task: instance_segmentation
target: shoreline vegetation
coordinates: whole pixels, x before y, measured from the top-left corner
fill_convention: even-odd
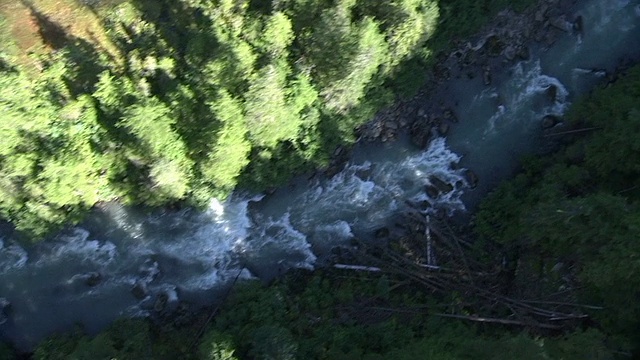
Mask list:
[[[391,241],[388,249],[362,247],[360,252],[335,255],[341,260],[352,255],[379,266],[380,272],[325,269],[314,272],[294,271],[266,286],[254,281],[237,285],[219,309],[194,310],[184,303],[178,311],[149,320],[121,319],[96,336],[85,336],[81,330],[54,336],[23,357],[37,359],[343,359],[461,359],[632,358],[639,349],[640,308],[630,300],[638,297],[640,268],[636,265],[640,191],[637,137],[639,130],[640,70],[637,65],[605,88],[598,89],[571,107],[565,119],[570,129],[599,129],[563,135],[559,151],[548,156],[525,161],[523,172],[488,196],[463,235],[442,223],[432,235],[448,252],[439,271],[415,269],[424,260],[412,245],[426,235],[423,221],[406,219],[407,235]],[[261,69],[253,73],[240,60],[230,74],[219,64],[202,63],[210,49],[204,43],[178,46],[193,29],[182,30],[169,20],[174,16],[188,26],[189,21],[215,22],[199,0],[181,2],[200,9],[183,19],[176,8],[164,3],[156,10],[140,5],[117,16],[139,22],[134,26],[113,27],[122,44],[129,44],[123,77],[108,72],[115,70],[87,55],[96,47],[74,38],[81,46],[55,51],[38,61],[38,82],[21,72],[24,66],[3,61],[3,104],[25,104],[18,109],[43,121],[22,129],[2,128],[10,142],[2,155],[3,177],[0,190],[13,191],[1,201],[1,212],[27,234],[43,234],[71,219],[77,219],[102,196],[157,205],[192,192],[204,198],[235,187],[236,181],[248,188],[274,186],[295,173],[339,164],[334,149],[357,140],[392,139],[395,130],[389,120],[415,128],[406,118],[415,113],[417,127],[430,130],[446,115],[435,116],[407,101],[385,109],[401,95],[419,91],[421,82],[443,82],[447,78],[412,79],[419,84],[403,87],[419,68],[455,61],[465,62],[466,54],[452,51],[447,39],[467,39],[507,6],[527,7],[532,1],[515,3],[453,1],[438,3],[439,17],[434,35],[400,66],[392,80],[376,73],[369,77],[359,99],[380,99],[347,110],[335,102],[334,114],[344,122],[333,123],[324,106],[338,96],[317,90],[313,70],[306,69],[312,80],[278,73],[278,67],[294,56],[287,45],[298,41],[279,36],[246,45],[234,42],[233,31],[246,28],[268,33],[269,26],[275,26],[274,34],[299,34],[274,16],[244,24],[236,18],[235,9],[215,15],[227,26],[213,37],[228,62],[251,55],[253,45],[267,49],[252,61]],[[267,86],[275,83],[294,90],[267,99],[288,109],[317,110],[316,128],[299,125],[308,137],[338,133],[344,143],[287,138],[263,128],[265,138],[252,138],[248,128],[236,129],[250,114],[244,100],[266,108],[264,99],[237,96],[231,89],[253,94],[249,84],[233,83],[249,71],[252,82],[267,79],[255,92],[278,91]],[[306,13],[307,21],[321,19],[325,9],[334,17],[342,9],[327,4],[350,4],[358,22],[350,30],[359,35],[352,56],[362,44],[383,46],[387,38],[375,36],[367,11],[387,13],[387,9],[369,9],[354,1],[318,1],[318,11]],[[234,186],[211,191],[205,180],[196,187],[180,181],[181,172],[204,161],[224,161],[244,166],[240,170],[216,164],[235,176],[213,180],[226,180]],[[525,17],[548,31],[529,35],[550,42],[549,34],[560,30],[547,19],[537,20],[541,8],[560,9],[570,2],[541,2],[527,10]],[[204,117],[180,125],[181,118],[212,113],[227,116],[215,119],[214,143],[234,151],[218,153],[213,149],[191,152],[212,145],[203,138]],[[180,70],[193,63],[231,82],[221,91],[197,75]],[[88,198],[65,191],[79,185],[105,190]],[[186,102],[199,105],[187,114],[174,114],[172,105]],[[0,124],[20,124],[10,107],[5,107]],[[191,58],[175,58],[181,47],[197,53]],[[189,146],[172,145],[176,139],[194,136]],[[330,62],[354,60],[348,57],[320,64],[330,70],[340,66]],[[0,346],[0,358],[14,356],[11,348]],[[251,2],[245,12],[262,11],[260,2]],[[486,76],[482,63],[472,63],[479,76]],[[500,56],[512,57],[508,46],[500,46]],[[417,146],[424,146],[421,135],[411,133]],[[95,158],[96,148],[113,158]],[[136,10],[156,21],[140,21]],[[201,92],[214,96],[211,103],[199,97]],[[81,169],[89,158],[97,168]],[[174,154],[164,158],[167,147],[184,158]],[[312,7],[312,1],[289,2]],[[393,4],[416,4],[423,2],[409,0]],[[276,175],[266,171],[277,162]],[[154,165],[173,171],[154,172]],[[478,286],[496,296],[490,300]],[[115,178],[123,188],[111,189]],[[236,131],[245,135],[238,146]],[[198,167],[199,176],[205,176],[206,167]],[[305,98],[304,107],[292,99]],[[46,228],[33,227],[44,219]],[[448,73],[436,66],[436,75]]]

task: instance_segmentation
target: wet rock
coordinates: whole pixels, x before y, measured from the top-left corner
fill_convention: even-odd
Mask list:
[[[324,172],[325,176],[326,176],[329,178],[331,178],[337,174],[342,170],[342,167],[338,165],[330,165]]]
[[[387,129],[396,130],[398,129],[398,124],[392,121],[387,121],[385,124],[385,126]]]
[[[0,324],[2,324],[8,321],[10,313],[11,307],[11,303],[5,298],[0,298]]]
[[[498,56],[502,53],[504,46],[503,42],[500,39],[497,35],[490,35],[487,39],[485,46],[488,55],[494,57]]]
[[[141,300],[147,297],[149,292],[148,288],[146,283],[142,281],[136,281],[136,282],[132,288],[131,291],[132,294],[136,299]]]
[[[425,117],[426,113],[426,111],[422,108],[420,108],[417,113],[417,117],[421,118]]]
[[[483,84],[487,86],[491,84],[492,78],[491,73],[489,68],[485,68],[483,71]]]
[[[453,123],[457,123],[458,121],[457,117],[452,109],[448,108],[444,110],[443,114],[443,118]]]
[[[515,48],[512,46],[507,46],[504,51],[504,55],[507,60],[511,61],[515,59],[517,53]]]
[[[420,149],[424,149],[428,146],[431,141],[433,136],[430,130],[430,126],[421,121],[416,121],[412,126],[410,133],[411,142]]]
[[[92,287],[96,286],[101,282],[103,278],[101,274],[97,272],[92,272],[85,274],[85,284],[90,287]]]
[[[440,194],[440,192],[436,187],[431,185],[427,185],[425,188],[425,191],[428,196],[432,199],[436,199]]]
[[[380,239],[388,237],[390,234],[389,228],[383,227],[378,229],[375,232],[375,237],[378,239]]]
[[[164,290],[156,296],[156,298],[154,302],[153,309],[155,312],[167,314],[173,311],[177,308],[178,304],[178,295],[177,291],[175,287],[171,287]]]
[[[542,122],[542,128],[545,129],[549,129],[553,127],[561,121],[555,116],[553,115],[547,115],[543,117]]]
[[[438,133],[443,136],[447,134],[449,130],[449,126],[450,127],[448,123],[443,123],[445,122],[438,124]]]
[[[551,102],[555,102],[557,97],[558,88],[554,85],[550,85],[545,91],[547,97]]]
[[[454,186],[444,181],[437,177],[433,176],[432,175],[429,179],[430,183],[441,193],[448,193],[454,190]]]
[[[466,170],[464,175],[467,182],[467,183],[471,189],[475,189],[476,188],[479,181],[477,174],[471,170]]]
[[[584,29],[583,18],[581,15],[578,15],[572,24],[572,27],[575,32],[578,33],[582,34]]]
[[[557,29],[558,29],[565,32],[570,32],[572,28],[572,25],[566,21],[564,15],[550,21],[550,25]]]
[[[519,47],[517,51],[517,55],[519,59],[524,60],[529,60],[530,56],[530,52],[528,47],[523,45],[524,46]]]

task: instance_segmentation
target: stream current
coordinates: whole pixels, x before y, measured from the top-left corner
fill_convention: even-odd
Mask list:
[[[589,91],[624,58],[640,60],[640,0],[587,0],[578,2],[573,11],[583,17],[583,34],[567,33],[548,49],[532,44],[531,59],[517,63],[493,75],[492,85],[486,87],[481,79],[452,79],[445,84],[442,93],[456,104],[453,108],[459,120],[445,138],[435,138],[424,152],[412,146],[406,136],[392,143],[358,144],[344,170],[330,179],[300,180],[267,196],[235,195],[224,203],[213,198],[206,212],[191,210],[150,212],[114,204],[106,204],[95,210],[82,225],[67,230],[33,247],[26,248],[13,241],[8,232],[0,234],[0,297],[12,302],[7,317],[0,317],[0,336],[26,351],[52,332],[66,330],[80,322],[90,333],[98,331],[120,316],[143,316],[152,313],[158,297],[163,295],[168,310],[176,306],[179,298],[204,305],[214,303],[235,278],[269,278],[292,268],[314,269],[335,246],[348,245],[354,236],[367,238],[374,230],[384,226],[409,202],[429,201],[433,205],[429,211],[464,213],[495,185],[512,174],[522,155],[536,153],[544,144],[541,121],[545,115],[562,115],[576,97]],[[424,191],[434,177],[455,186],[451,192],[430,196]],[[481,181],[472,192],[464,175],[465,168],[472,169]],[[557,90],[551,100],[548,90],[552,85]]]

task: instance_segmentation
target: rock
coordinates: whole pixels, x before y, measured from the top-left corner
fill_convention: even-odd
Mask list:
[[[454,190],[454,186],[444,181],[437,177],[433,176],[432,175],[429,179],[430,183],[440,192],[445,194],[450,192]]]
[[[337,174],[341,171],[341,166],[337,165],[330,165],[324,172],[325,176],[326,176],[329,178],[331,178]]]
[[[479,180],[477,176],[473,171],[468,169],[468,170],[465,171],[465,176],[467,183],[471,189],[475,189],[476,188],[479,181]]]
[[[580,15],[578,15],[572,24],[572,27],[575,32],[582,34],[583,32],[584,27],[583,22],[583,17]]]
[[[536,11],[534,19],[536,22],[541,23],[543,22],[545,18],[544,17],[544,12],[543,14],[542,10],[537,10],[539,11]]]
[[[549,129],[553,127],[561,121],[555,116],[553,115],[547,115],[543,117],[542,122],[542,128],[545,129]]]
[[[433,135],[430,130],[430,126],[422,121],[417,121],[413,123],[410,133],[411,142],[420,149],[424,149],[428,146],[431,141]]]
[[[504,53],[505,58],[510,61],[515,59],[516,55],[516,50],[513,46],[509,46],[505,48]]]
[[[97,272],[92,272],[85,274],[85,284],[88,286],[93,287],[98,285],[102,280],[103,279],[101,274]]]
[[[522,45],[524,46],[519,47],[517,51],[517,55],[519,59],[524,60],[529,60],[530,56],[530,52],[528,47],[526,45]]]
[[[2,324],[8,321],[9,317],[11,308],[11,303],[5,298],[1,298],[0,296],[0,324]]]
[[[147,297],[149,292],[146,283],[142,281],[136,281],[135,285],[132,287],[131,292],[134,297],[139,300],[141,300]]]
[[[439,190],[434,186],[430,185],[428,185],[425,187],[425,191],[428,196],[432,199],[436,199],[440,194]]]
[[[503,43],[497,35],[490,35],[487,39],[487,40],[485,44],[486,50],[488,55],[494,57],[499,56],[502,52],[504,45]]]
[[[420,108],[417,113],[417,117],[421,118],[425,116],[426,112],[423,108]]]
[[[566,32],[570,32],[572,27],[566,20],[563,14],[562,16],[561,16],[550,21],[550,25],[562,31]]]
[[[487,68],[486,67],[483,71],[483,81],[484,85],[488,85],[487,86],[491,84],[492,79],[490,70]]]
[[[387,121],[386,123],[385,121],[385,126],[387,129],[396,130],[398,129],[398,124],[392,121]]]
[[[551,102],[555,102],[557,97],[558,88],[554,85],[550,85],[545,91],[546,94],[548,98]]]
[[[375,231],[375,237],[378,239],[380,239],[388,237],[390,233],[389,229],[385,227],[381,227],[383,228],[380,228]]]
[[[438,133],[443,136],[447,134],[449,130],[449,125],[450,124],[442,122],[444,123],[440,123],[438,127]]]
[[[167,306],[169,299],[169,295],[165,292],[159,294],[158,295],[154,303],[153,309],[157,312],[161,312],[167,308]]]
[[[443,118],[453,123],[457,123],[458,121],[457,117],[452,109],[448,108],[444,110],[443,114]]]

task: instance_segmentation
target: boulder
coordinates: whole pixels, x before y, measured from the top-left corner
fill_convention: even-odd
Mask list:
[[[131,290],[132,295],[136,298],[136,299],[141,300],[147,297],[149,292],[148,289],[147,285],[145,282],[138,280],[134,285]]]
[[[472,189],[476,188],[479,181],[479,180],[476,174],[471,170],[467,170],[466,169],[465,174],[466,181],[470,188]]]
[[[451,108],[448,108],[444,110],[443,114],[443,118],[453,123],[457,123],[458,121],[457,117],[454,112]]]
[[[545,129],[549,129],[553,127],[561,121],[555,116],[553,115],[547,115],[543,117],[542,122],[542,128]]]
[[[517,54],[518,58],[522,60],[529,60],[530,56],[530,52],[528,47],[525,45],[518,47]]]
[[[441,193],[448,193],[454,190],[454,186],[444,181],[437,177],[433,176],[429,177],[429,181],[432,185],[434,187]]]
[[[512,46],[507,46],[504,51],[504,55],[507,60],[511,61],[515,59],[517,53],[515,48]]]
[[[2,324],[8,321],[11,307],[11,303],[5,298],[0,297],[0,324]]]
[[[485,68],[483,71],[483,81],[484,85],[490,85],[492,80],[491,73],[489,68]]]
[[[502,53],[504,46],[503,42],[501,40],[498,36],[494,34],[495,35],[491,35],[486,39],[485,48],[486,50],[488,55],[494,57],[498,56]]]
[[[425,191],[428,196],[432,199],[436,199],[440,194],[439,190],[434,186],[432,185],[428,185],[425,187]]]
[[[420,149],[424,149],[428,146],[432,139],[432,136],[430,126],[422,121],[417,121],[413,123],[410,133],[411,142]]]
[[[165,292],[161,292],[163,293],[158,294],[154,303],[153,310],[157,312],[161,312],[165,310],[169,301],[169,295]]]
[[[448,123],[443,122],[438,125],[438,133],[443,136],[447,134],[449,130],[449,126],[450,127]]]
[[[581,15],[578,15],[573,22],[572,25],[573,30],[577,33],[578,33],[582,34],[584,29],[583,18]]]
[[[388,237],[390,235],[390,231],[388,228],[384,227],[380,228],[375,231],[375,237],[378,239],[380,239]]]
[[[91,272],[84,275],[86,285],[92,287],[97,286],[103,279],[102,275],[98,272]]]
[[[550,21],[550,25],[557,29],[558,29],[565,32],[570,32],[572,27],[572,25],[566,21],[564,15],[559,17],[558,17]]]
[[[545,91],[546,94],[548,98],[551,102],[555,102],[557,97],[558,88],[554,85],[550,85]]]

